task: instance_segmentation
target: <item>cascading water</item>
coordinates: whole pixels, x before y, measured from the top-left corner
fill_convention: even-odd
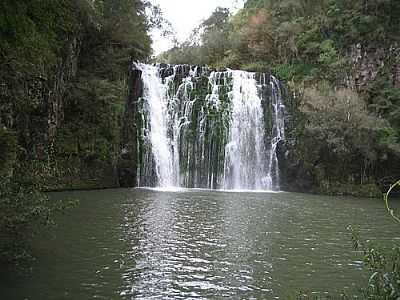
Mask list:
[[[202,188],[214,188],[260,190],[279,190],[279,170],[276,152],[277,145],[284,137],[284,108],[279,81],[270,75],[231,70],[216,72],[206,68],[192,67],[186,65],[170,66],[151,66],[137,63],[136,68],[141,69],[144,88],[143,95],[138,104],[140,115],[139,146],[139,186],[154,184],[162,187],[175,186]]]
[[[266,152],[264,144],[265,136],[264,131],[265,131],[262,105],[259,91],[255,77],[255,73],[251,73],[242,71],[232,71],[233,87],[230,96],[232,103],[231,127],[230,130],[229,141],[226,147],[225,162],[224,189],[272,189],[272,183],[269,179],[268,169],[266,167]]]
[[[175,186],[178,182],[176,177],[179,172],[174,171],[174,166],[173,155],[171,150],[172,146],[167,134],[168,130],[168,125],[167,110],[169,103],[167,95],[167,85],[163,85],[160,79],[158,69],[157,67],[143,64],[138,64],[137,67],[142,70],[142,78],[144,85],[143,97],[145,100],[145,109],[149,116],[149,123],[145,125],[146,131],[148,135],[145,140],[150,141],[152,153],[155,164],[155,170],[158,181],[158,185],[162,187]]]
[[[285,138],[284,125],[284,113],[285,107],[282,100],[282,96],[279,81],[273,76],[271,76],[271,95],[272,115],[271,113],[272,121],[272,136],[270,140],[269,155],[268,174],[267,178],[271,181],[270,186],[274,187],[272,183],[275,179],[275,187],[279,188],[279,183],[280,179],[279,172],[278,160],[276,151],[279,142]]]

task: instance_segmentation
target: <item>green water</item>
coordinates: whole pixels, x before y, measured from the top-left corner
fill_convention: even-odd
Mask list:
[[[50,196],[55,199],[80,199],[80,206],[57,218],[58,227],[40,233],[36,238],[33,249],[37,260],[28,274],[13,275],[0,270],[0,299],[30,299],[34,300],[59,299],[286,299],[300,289],[312,291],[318,294],[344,290],[356,290],[355,286],[365,283],[365,275],[361,269],[360,255],[352,250],[352,246],[346,226],[350,224],[360,226],[362,234],[383,243],[400,241],[398,227],[387,215],[381,200],[329,197],[289,193],[238,193],[196,190],[176,192],[164,192],[142,189],[120,189],[116,190],[56,193]]]

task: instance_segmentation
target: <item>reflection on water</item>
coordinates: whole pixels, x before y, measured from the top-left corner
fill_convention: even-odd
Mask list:
[[[250,221],[240,224],[247,217],[239,214],[244,211],[243,203],[237,201],[231,206],[226,202],[211,198],[208,193],[203,194],[197,193],[190,198],[178,198],[173,194],[164,193],[159,195],[154,201],[141,212],[141,224],[133,223],[131,218],[127,217],[123,225],[127,241],[132,241],[133,256],[124,258],[131,264],[124,276],[127,288],[122,295],[132,295],[136,298],[146,298],[149,290],[163,298],[169,297],[182,298],[219,295],[224,296],[230,296],[255,290],[267,291],[265,287],[259,287],[254,283],[252,261],[255,257],[251,250],[258,239],[259,234]],[[268,251],[268,246],[265,242],[265,249],[254,254],[260,257],[259,263],[267,265],[267,270],[271,267],[265,260],[265,255]],[[125,206],[126,215],[130,216],[133,204]],[[139,217],[133,215],[133,220]]]
[[[81,206],[66,216],[60,217],[59,227],[42,235],[34,245],[39,261],[35,264],[31,275],[0,283],[0,295],[5,295],[7,299],[87,299],[91,298],[112,299],[284,299],[302,288],[320,293],[350,289],[364,281],[360,258],[352,249],[349,235],[345,229],[348,224],[359,225],[370,240],[377,237],[383,242],[397,238],[394,234],[396,227],[387,216],[379,200],[325,197],[286,193],[230,193],[201,190],[188,190],[165,192],[146,189],[134,189],[53,194],[56,198],[73,197],[81,199]],[[372,226],[371,218],[381,220],[379,226]]]

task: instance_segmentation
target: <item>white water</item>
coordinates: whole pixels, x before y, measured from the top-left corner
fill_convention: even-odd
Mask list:
[[[279,81],[273,76],[271,76],[271,82],[270,82],[272,93],[271,97],[272,111],[273,122],[272,135],[273,137],[270,142],[269,156],[268,173],[268,178],[271,178],[271,184],[273,176],[275,179],[275,184],[274,188],[279,188],[279,178],[280,180],[279,171],[278,160],[276,151],[279,142],[285,138],[284,125],[284,111],[285,107],[282,101],[281,88],[280,90]]]
[[[255,79],[255,74],[242,71],[232,71],[233,87],[230,97],[232,102],[232,117],[229,139],[225,152],[225,162],[224,189],[233,189],[272,190],[272,182],[265,164],[266,160],[264,142],[265,138],[264,131],[263,111],[256,80]]]
[[[223,72],[210,72],[206,69],[192,68],[184,73],[184,66],[174,66],[170,71],[170,75],[162,79],[159,74],[160,68],[139,63],[137,67],[141,69],[144,86],[143,98],[148,130],[146,134],[150,141],[153,164],[146,157],[144,162],[147,175],[154,174],[148,170],[148,165],[153,165],[159,187],[164,188],[176,187],[215,188],[230,190],[279,190],[279,170],[276,152],[277,145],[284,137],[283,104],[278,80],[271,76],[267,81],[264,73],[258,83],[254,73],[230,70]],[[208,75],[208,94],[201,100],[195,92],[197,82]],[[267,104],[271,106],[272,131],[267,137],[263,107]],[[262,94],[264,89],[269,86],[272,91],[271,99],[263,103]],[[230,120],[227,125],[221,120],[226,119]],[[193,125],[195,129],[195,141],[193,137]]]
[[[177,185],[176,172],[174,172],[174,166],[171,148],[171,140],[167,137],[168,108],[167,85],[162,84],[157,67],[144,64],[138,64],[137,66],[142,72],[142,78],[144,85],[144,89],[143,96],[148,106],[148,110],[150,117],[150,128],[149,133],[151,144],[152,153],[154,158],[159,187],[168,187]]]

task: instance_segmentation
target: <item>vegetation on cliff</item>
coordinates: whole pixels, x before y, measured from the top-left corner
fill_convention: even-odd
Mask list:
[[[310,190],[326,193],[348,193],[373,195],[380,191],[375,185],[395,181],[400,173],[400,59],[399,31],[400,23],[400,2],[390,0],[371,1],[359,0],[354,1],[336,0],[311,1],[305,0],[293,1],[247,0],[243,9],[233,15],[227,10],[219,8],[195,30],[189,40],[160,55],[158,59],[165,62],[175,63],[205,64],[218,68],[226,67],[256,71],[270,70],[286,82],[291,91],[292,99],[287,99],[288,114],[292,117],[288,124],[288,143],[283,148],[290,150],[285,172],[289,181],[286,188]],[[296,184],[303,181],[303,187]]]
[[[119,149],[121,126],[127,87],[127,70],[131,59],[144,59],[151,54],[151,40],[148,33],[151,26],[158,26],[156,18],[149,20],[144,10],[155,10],[147,1],[135,0],[110,0],[98,1],[76,0],[24,0],[20,1],[6,0],[0,3],[0,200],[0,253],[3,260],[16,259],[22,253],[16,250],[24,240],[23,236],[30,233],[36,223],[50,223],[50,216],[55,207],[40,190],[63,188],[116,186],[114,173]]]

